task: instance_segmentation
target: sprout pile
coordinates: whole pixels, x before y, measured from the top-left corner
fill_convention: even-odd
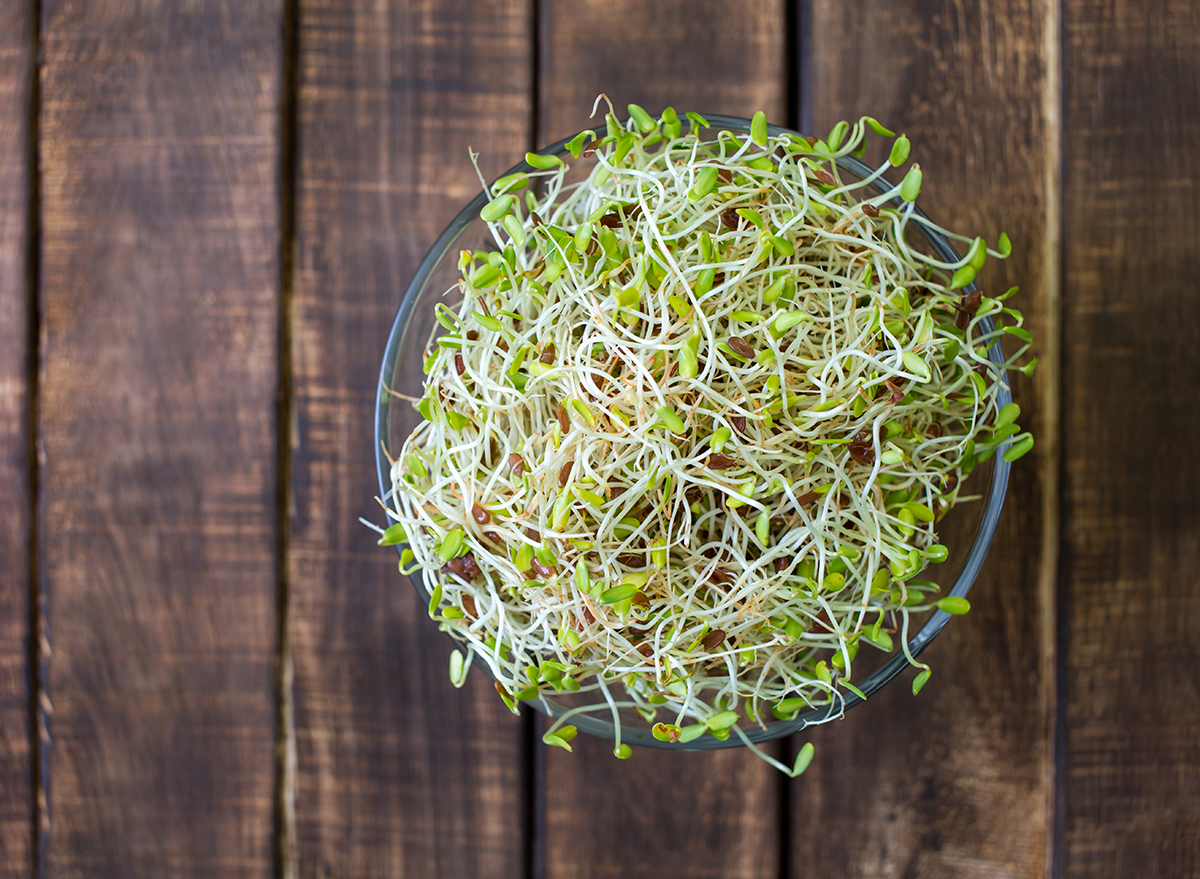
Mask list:
[[[435,309],[438,324],[426,350],[422,423],[390,457],[393,491],[382,500],[393,523],[379,542],[405,545],[400,570],[423,578],[431,616],[466,648],[453,654],[450,677],[460,687],[473,658],[486,663],[507,706],[577,691],[595,697],[556,718],[544,740],[570,750],[576,711],[611,712],[619,758],[632,751],[621,739],[620,710],[635,710],[668,742],[734,735],[789,775],[801,773],[813,756],[809,745],[786,767],[752,745],[744,730],[816,708],[835,718],[852,692],[858,649],[901,650],[919,670],[915,693],[931,672],[908,652],[908,617],[936,608],[962,614],[969,604],[918,575],[949,555],[934,533],[974,466],[997,453],[1012,461],[1031,449],[1034,438],[1015,423],[1020,408],[997,403],[1003,376],[987,350],[1003,334],[1019,345],[1005,365],[1014,369],[1031,342],[1019,312],[971,284],[988,256],[1004,258],[1011,248],[1003,233],[994,248],[934,226],[913,210],[922,171],[913,163],[897,185],[883,175],[906,164],[910,144],[869,117],[838,125],[823,139],[769,134],[764,115],[756,113],[749,134],[712,130],[703,117],[666,110],[657,120],[633,104],[626,122],[608,113],[606,137],[584,130],[568,144],[569,158],[593,163],[585,180],[570,184],[562,158],[529,153],[530,171],[496,180],[482,213],[496,248],[460,254],[461,281]],[[868,132],[893,140],[889,158],[865,180],[850,176],[834,160],[861,151]],[[914,246],[908,233],[916,222],[964,244],[965,257],[949,264]]]

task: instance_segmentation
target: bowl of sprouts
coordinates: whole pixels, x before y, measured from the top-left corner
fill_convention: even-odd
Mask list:
[[[579,731],[611,739],[616,757],[631,757],[631,744],[692,750],[742,746],[794,777],[813,759],[809,743],[785,766],[758,745],[841,716],[912,665],[914,695],[933,671],[919,656],[953,615],[964,613],[1001,513],[1010,464],[1033,447],[1008,388],[1008,371],[1034,369],[1021,313],[975,284],[988,259],[1005,258],[1012,247],[1002,233],[993,245],[940,228],[916,206],[923,170],[909,159],[909,141],[869,117],[838,125],[822,139],[751,119],[647,111],[633,104],[623,119],[610,108],[604,123],[533,154],[481,190],[434,243],[400,303],[381,368],[375,434],[380,500],[388,518],[378,541],[400,550],[400,572],[412,580],[435,625],[455,640],[449,678],[458,687],[474,665],[493,678],[497,695],[514,713],[525,702],[549,715],[544,742],[568,749]],[[858,159],[869,138],[882,138],[887,160],[871,168]]]

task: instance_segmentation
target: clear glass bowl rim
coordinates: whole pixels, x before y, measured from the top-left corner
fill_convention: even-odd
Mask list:
[[[392,397],[383,391],[395,370],[402,334],[424,289],[439,264],[460,236],[476,219],[489,198],[481,191],[447,226],[424,257],[408,287],[393,320],[379,374],[375,414],[374,447],[380,498],[390,492],[390,465],[383,452],[388,436],[388,416]],[[1010,464],[995,454],[991,483],[987,492],[982,518],[968,556],[948,595],[966,597],[983,565],[995,534],[1006,494]],[[793,734],[860,704],[863,700],[854,693],[844,692],[842,700],[824,708],[814,708],[788,721],[778,721],[742,730],[756,744]],[[710,750],[743,746],[737,735],[722,741],[706,735],[686,744],[662,742],[643,730],[622,728],[622,742],[673,750]],[[858,686],[868,698],[899,674],[909,664],[902,650],[897,652]],[[915,657],[926,649],[952,616],[936,609],[909,642],[909,652]],[[961,257],[946,237],[919,224],[915,224],[942,260],[953,263]],[[611,740],[614,736],[613,724],[582,713],[572,717],[572,723],[582,731]],[[741,134],[750,134],[750,120],[740,117],[703,114],[714,133],[724,129]],[[989,359],[1000,368],[998,406],[1012,402],[999,339],[989,347]],[[872,169],[850,156],[837,159],[838,166],[861,179],[872,173]],[[574,135],[537,151],[544,156],[568,156],[566,145]],[[544,699],[528,703],[553,716],[559,707]],[[781,126],[768,125],[769,136],[776,137],[784,134],[803,135]],[[537,170],[523,160],[503,175]],[[427,597],[418,580],[409,578],[424,604]],[[981,322],[984,333],[994,330],[990,316]],[[607,132],[603,125],[593,129],[600,138]],[[922,217],[928,216],[914,205],[914,213]],[[894,201],[898,208],[904,204],[898,197]],[[975,289],[973,282],[963,292]]]

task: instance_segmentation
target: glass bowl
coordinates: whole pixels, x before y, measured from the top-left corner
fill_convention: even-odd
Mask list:
[[[375,454],[381,498],[391,492],[391,468],[384,449],[398,448],[422,419],[411,404],[386,392],[387,387],[418,399],[424,390],[423,350],[434,326],[434,305],[458,280],[457,257],[462,249],[494,249],[494,242],[479,214],[489,199],[481,191],[442,232],[419,266],[400,303],[385,349],[380,372],[375,419]],[[949,558],[935,570],[940,584],[954,582],[947,595],[966,596],[982,566],[994,536],[1005,496],[1010,464],[995,454],[987,463],[977,467],[966,484],[982,499],[958,504],[939,523],[938,540],[950,549]],[[809,710],[791,719],[743,729],[750,741],[758,743],[785,736],[837,716],[864,700],[846,691],[843,701]],[[707,734],[685,744],[660,741],[651,734],[650,725],[633,713],[621,712],[621,741],[653,747],[682,750],[705,750],[744,746],[736,735],[721,741]],[[909,664],[898,648],[861,680],[858,687],[867,698],[889,682]],[[945,611],[932,611],[908,644],[914,658],[928,646],[951,618]],[[910,224],[938,257],[950,263],[961,258],[947,239],[919,224]],[[582,179],[590,169],[591,161],[570,158],[565,139],[540,151],[543,155],[565,156],[572,168],[567,181]],[[579,730],[612,739],[615,731],[610,720],[577,713],[571,721]],[[751,120],[710,114],[711,129],[706,139],[721,130],[749,136]],[[988,356],[997,365],[1000,383],[998,407],[1011,402],[1000,343],[995,341]],[[529,704],[554,717],[574,706],[556,699],[542,698]],[[873,170],[852,157],[836,160],[843,171],[863,179]],[[429,599],[419,581],[409,578],[424,604]],[[522,161],[505,174],[532,171],[531,166]],[[769,125],[771,137],[796,131]],[[995,329],[990,317],[981,322],[984,333]],[[477,660],[476,665],[489,674],[486,664]],[[603,126],[596,129],[598,139],[606,133]]]

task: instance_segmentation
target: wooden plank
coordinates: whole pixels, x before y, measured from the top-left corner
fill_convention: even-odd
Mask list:
[[[575,754],[549,747],[543,757],[544,838],[538,843],[546,877],[755,877],[776,875],[778,870],[780,774],[744,749],[702,753],[664,753],[638,748],[628,763],[614,759],[610,743],[582,737],[574,742]],[[785,11],[783,2],[721,3],[678,0],[655,3],[619,2],[545,3],[540,24],[539,143],[547,143],[593,123],[587,118],[597,93],[605,91],[624,116],[624,106],[633,101],[656,113],[669,103],[677,109],[747,116],[762,108],[775,121],[785,116]]]
[[[0,31],[0,560],[0,672],[0,878],[33,877],[33,750],[31,746],[29,620],[31,516],[29,442],[30,375],[28,262],[29,230],[29,120],[32,83],[32,25],[26,0],[0,0],[0,19],[7,24]]]
[[[41,300],[45,332],[40,415],[43,448],[41,542],[50,653],[47,692],[51,703],[46,870],[48,876],[265,877],[274,874],[273,827],[276,732],[276,432],[278,294],[278,117],[281,71],[281,6],[272,0],[233,0],[195,5],[44,2],[41,147],[44,239]]]
[[[1200,648],[1192,630],[1200,615],[1200,543],[1200,471],[1189,452],[1200,429],[1200,415],[1183,392],[1200,380],[1200,304],[1195,289],[1200,263],[1200,7],[1185,0],[1104,3],[1073,0],[1065,4],[1064,227],[1069,234],[1064,255],[1064,508],[1065,780],[1062,876],[1200,876],[1200,677]]]
[[[522,155],[529,143],[531,36],[528,0],[484,4],[427,0],[382,5],[362,0],[322,0],[301,5],[296,279],[293,326],[294,408],[294,498],[288,559],[290,648],[294,663],[295,740],[299,772],[295,783],[296,865],[300,876],[512,877],[523,872],[522,725],[504,709],[484,673],[472,674],[464,691],[454,691],[448,680],[449,639],[437,631],[411,586],[396,573],[396,553],[378,548],[374,534],[356,521],[362,515],[377,518],[372,419],[379,363],[392,318],[423,254],[451,218],[480,188],[466,150],[477,149],[484,173],[495,177]]]
[[[804,778],[793,784],[793,874],[858,876],[1043,875],[1047,868],[1053,769],[1051,754],[1055,494],[1056,270],[1054,70],[1052,11],[1036,0],[997,7],[879,0],[851,8],[835,2],[814,2],[806,41],[812,48],[809,110],[820,135],[838,120],[872,114],[912,139],[912,156],[925,170],[920,203],[940,224],[994,240],[1000,229],[1012,236],[1014,255],[981,275],[987,293],[1020,283],[1019,299],[1043,359],[1036,381],[1013,376],[1022,421],[1038,435],[1037,452],[1014,465],[1005,514],[985,567],[970,596],[974,610],[953,621],[924,655],[934,674],[918,698],[911,695],[909,672],[838,724],[814,731],[817,759]],[[883,160],[879,148],[868,159]]]
[[[594,120],[587,119],[597,95],[604,92],[624,116],[627,103],[638,103],[654,114],[671,104],[675,109],[748,117],[762,109],[773,123],[787,121],[785,72],[787,4],[784,0],[749,0],[735,4],[711,0],[640,3],[635,0],[585,0],[581,2],[548,2],[540,9],[539,144],[546,144],[603,121],[600,110]]]

